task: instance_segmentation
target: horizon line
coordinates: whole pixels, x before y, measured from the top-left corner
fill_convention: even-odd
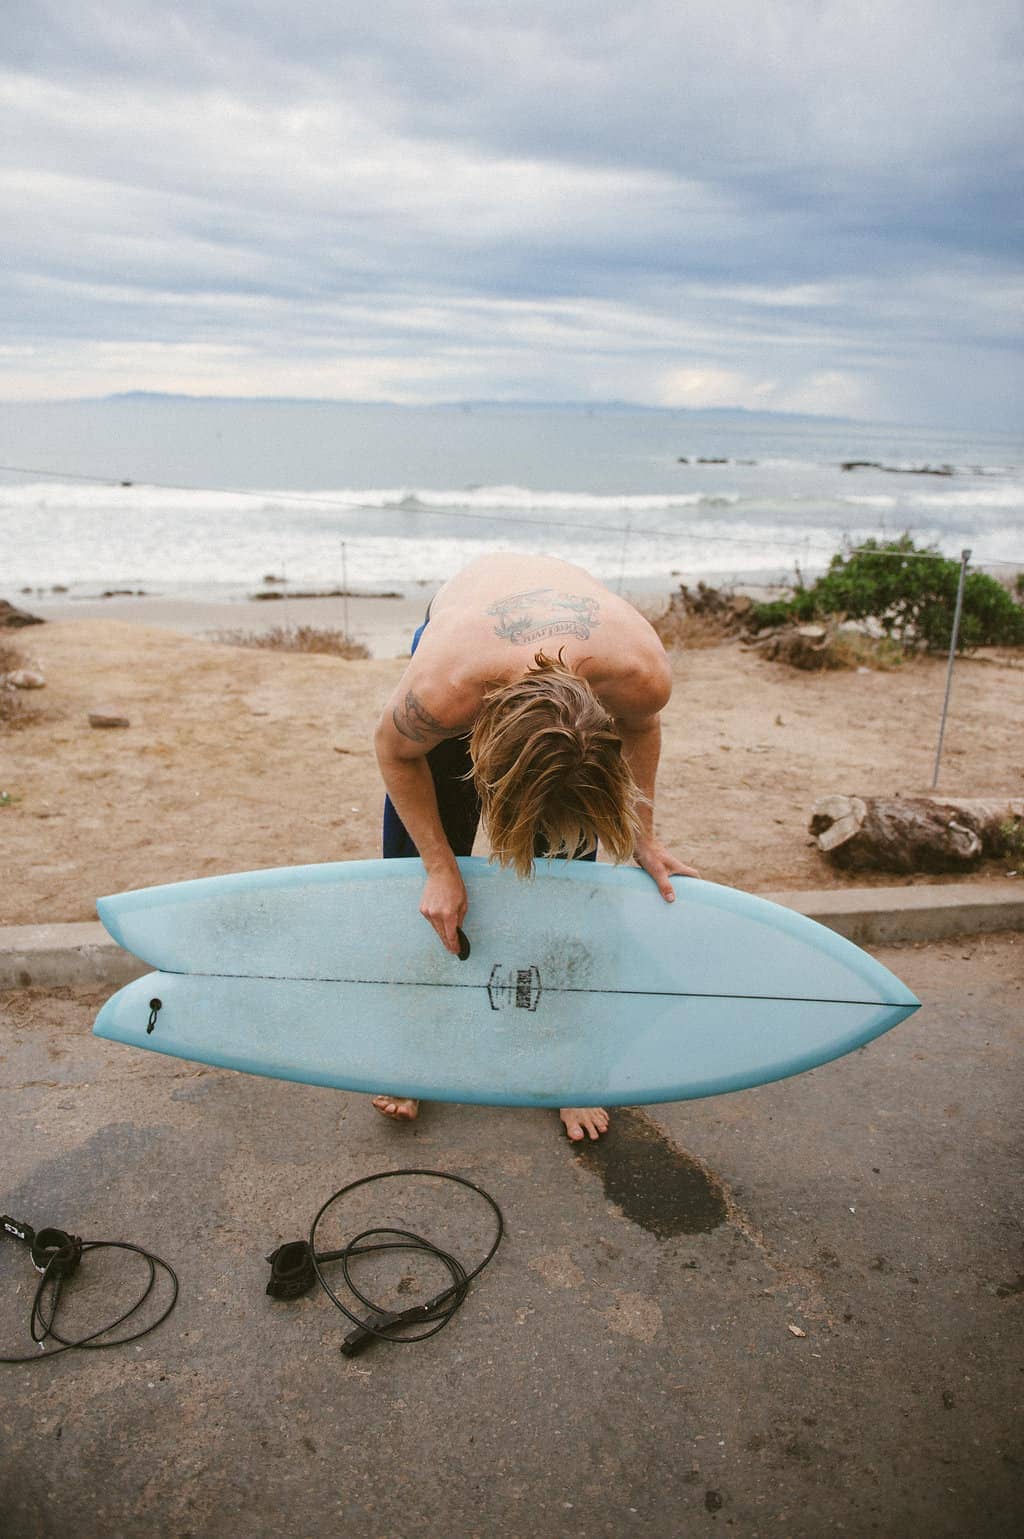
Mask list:
[[[727,404],[703,406],[675,405],[618,399],[549,399],[534,397],[496,397],[460,398],[431,402],[405,402],[387,398],[358,398],[309,396],[249,395],[132,389],[96,395],[38,398],[0,399],[0,407],[98,405],[137,401],[176,401],[202,403],[321,406],[363,408],[374,407],[405,411],[471,410],[477,409],[632,412],[665,415],[693,415],[724,414],[757,417],[772,417],[842,423],[871,423],[875,419],[825,413],[805,412]]]

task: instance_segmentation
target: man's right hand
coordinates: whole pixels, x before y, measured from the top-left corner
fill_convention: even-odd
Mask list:
[[[421,896],[420,912],[434,928],[446,948],[455,955],[459,955],[460,945],[457,931],[463,924],[468,907],[468,897],[464,882],[457,866],[430,873]]]

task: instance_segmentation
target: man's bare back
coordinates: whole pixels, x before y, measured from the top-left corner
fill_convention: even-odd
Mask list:
[[[597,698],[618,721],[647,719],[665,704],[672,684],[664,649],[649,623],[630,605],[581,568],[557,558],[501,553],[476,559],[446,583],[431,602],[430,623],[390,705],[395,729],[413,741],[469,731],[488,687],[524,676],[538,651],[561,655],[566,665],[589,683]]]

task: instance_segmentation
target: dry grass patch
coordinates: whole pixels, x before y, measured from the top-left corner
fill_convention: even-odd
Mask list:
[[[340,630],[301,625],[297,626],[277,626],[265,631],[223,630],[213,633],[212,640],[222,644],[296,653],[330,655],[349,660],[367,659],[371,655],[367,647]]]
[[[27,703],[21,691],[7,682],[7,676],[27,666],[27,661],[20,651],[5,641],[0,640],[0,727],[12,729],[26,726],[41,716],[42,712],[36,707]]]
[[[854,669],[865,666],[873,671],[889,672],[901,668],[907,660],[906,653],[900,644],[888,637],[873,637],[863,632],[841,627],[831,640],[829,648],[831,656],[830,667]]]
[[[642,610],[667,650],[678,648],[696,650],[716,647],[741,635],[748,630],[753,601],[749,596],[735,593],[731,588],[717,589],[699,581],[695,590],[683,584],[670,596],[668,608],[658,613]]]
[[[671,613],[667,615],[647,616],[666,649],[670,651],[676,648],[689,651],[716,647],[733,638],[733,634],[716,619],[696,614],[679,617]]]

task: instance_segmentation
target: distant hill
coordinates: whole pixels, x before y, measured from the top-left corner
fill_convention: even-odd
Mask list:
[[[736,419],[753,422],[765,421],[852,423],[860,419],[819,414],[756,410],[740,406],[685,407],[656,405],[620,400],[584,401],[552,401],[532,399],[505,400],[484,398],[412,405],[386,400],[351,400],[313,397],[229,396],[135,390],[91,398],[81,398],[73,404],[104,403],[200,403],[224,405],[301,406],[362,409],[375,407],[414,412],[442,411],[446,410],[508,412],[539,411],[577,414],[606,413],[726,419]]]

